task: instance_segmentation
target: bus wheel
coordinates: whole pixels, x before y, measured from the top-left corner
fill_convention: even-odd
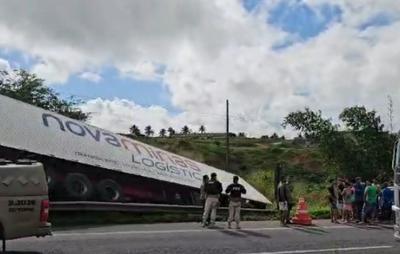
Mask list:
[[[90,199],[93,193],[93,186],[91,182],[86,175],[79,173],[69,173],[65,179],[65,188],[69,197],[72,198],[79,200],[86,200]]]
[[[97,191],[99,196],[102,201],[113,202],[117,202],[123,200],[123,195],[122,190],[119,184],[113,180],[111,179],[107,179],[100,181],[97,185]]]

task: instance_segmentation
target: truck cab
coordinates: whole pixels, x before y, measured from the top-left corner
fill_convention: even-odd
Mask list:
[[[394,173],[394,204],[392,207],[392,209],[395,215],[394,235],[397,240],[400,240],[400,196],[399,198],[400,190],[400,138],[395,144],[393,152],[393,161],[392,165]]]
[[[48,189],[45,172],[41,163],[25,160],[13,162],[5,160],[0,160],[0,235],[3,245],[3,251],[5,251],[5,246],[6,240],[35,236],[40,237],[51,234],[50,225],[48,221],[49,209]]]

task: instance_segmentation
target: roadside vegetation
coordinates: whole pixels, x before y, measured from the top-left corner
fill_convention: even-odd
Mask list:
[[[242,177],[274,202],[274,171],[278,164],[283,165],[283,175],[290,177],[294,190],[294,197],[304,197],[308,202],[311,213],[314,217],[327,217],[329,213],[326,188],[330,179],[340,177],[349,179],[359,176],[365,179],[375,179],[379,182],[390,181],[392,177],[391,165],[392,149],[396,136],[384,127],[378,114],[374,110],[369,111],[363,106],[346,107],[339,116],[340,124],[333,123],[331,119],[324,119],[321,111],[313,111],[307,108],[303,110],[290,113],[285,118],[282,125],[286,128],[293,128],[299,132],[299,136],[291,140],[286,139],[275,134],[258,138],[246,138],[243,132],[239,135],[231,134],[230,145],[230,166],[229,171]],[[188,127],[184,126],[180,134],[176,135],[154,137],[138,135],[132,137],[152,145],[193,159],[221,169],[225,169],[225,154],[226,148],[224,134],[206,134],[204,125],[198,134],[187,131]]]

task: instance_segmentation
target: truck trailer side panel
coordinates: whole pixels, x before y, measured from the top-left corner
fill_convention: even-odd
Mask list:
[[[203,175],[216,172],[221,182],[226,186],[231,183],[233,174],[154,147],[143,143],[82,122],[65,117],[4,96],[0,95],[0,146],[6,147],[65,160],[120,172],[172,183],[199,189]],[[247,193],[244,198],[250,200],[267,204],[271,202],[247,182],[241,179],[241,183],[246,187]]]

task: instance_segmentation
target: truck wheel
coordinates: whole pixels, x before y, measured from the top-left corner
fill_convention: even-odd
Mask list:
[[[123,198],[123,194],[122,189],[118,183],[111,179],[107,179],[100,181],[97,185],[97,191],[99,196],[102,201],[113,202],[121,201]]]
[[[69,173],[65,179],[65,188],[69,197],[79,200],[87,200],[92,196],[93,192],[93,186],[91,182],[86,175],[79,173]]]

